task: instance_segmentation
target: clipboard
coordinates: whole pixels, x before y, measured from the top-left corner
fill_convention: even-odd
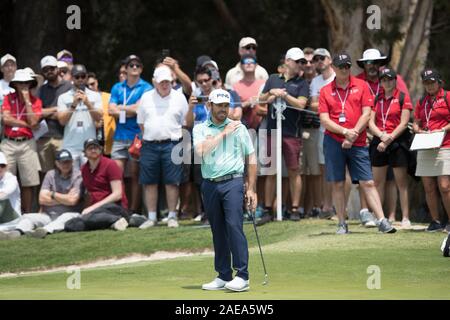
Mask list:
[[[415,134],[413,141],[410,148],[411,151],[420,150],[425,150],[436,149],[440,148],[443,142],[446,132],[444,131],[438,131],[440,132],[428,133],[419,133]]]

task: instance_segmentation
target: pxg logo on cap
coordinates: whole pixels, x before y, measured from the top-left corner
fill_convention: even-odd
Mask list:
[[[212,91],[209,97],[209,101],[215,104],[228,103],[230,103],[231,100],[230,95],[228,92],[222,89],[217,89],[213,91]]]

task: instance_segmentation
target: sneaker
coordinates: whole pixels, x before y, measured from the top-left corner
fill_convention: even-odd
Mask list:
[[[168,221],[168,227],[171,228],[177,228],[179,227],[179,223],[178,223],[177,219],[173,218],[169,218]]]
[[[298,210],[293,210],[295,211],[291,211],[289,215],[289,220],[294,221],[300,221],[301,218],[300,213]]]
[[[403,219],[401,223],[401,227],[404,228],[411,228],[411,221],[408,219]]]
[[[140,224],[139,229],[143,229],[141,230],[147,229],[151,227],[153,227],[158,223],[154,220],[150,220],[150,219],[148,220],[141,225]]]
[[[28,235],[34,238],[37,238],[42,239],[46,237],[49,233],[46,229],[42,228],[38,228],[28,233]]]
[[[203,213],[199,213],[201,214],[196,215],[194,219],[192,219],[196,222],[200,222],[202,221]]]
[[[205,284],[202,285],[202,289],[204,290],[213,291],[220,290],[224,290],[227,283],[227,282],[219,278],[217,278],[212,281],[212,282]]]
[[[321,209],[315,207],[314,209],[313,207],[309,214],[310,217],[316,219],[320,217],[321,213]]]
[[[268,210],[264,210],[264,214],[263,215],[256,223],[257,226],[261,226],[269,222],[273,221],[273,217],[272,213]]]
[[[338,225],[338,229],[336,233],[336,234],[340,235],[347,234],[349,233],[348,229],[348,225],[345,223],[341,223],[339,224]]]
[[[0,240],[8,240],[20,238],[21,234],[22,235],[20,231],[16,230],[14,230],[9,232],[1,231],[0,232]]]
[[[249,284],[249,280],[245,280],[237,276],[233,279],[233,280],[225,284],[225,288],[230,290],[232,291],[239,292],[246,291],[250,289]]]
[[[425,230],[428,232],[433,232],[442,231],[443,229],[443,227],[439,221],[437,221],[433,220],[429,225],[427,229]]]
[[[145,216],[144,216],[140,214],[132,214],[129,221],[129,227],[134,227],[138,228],[139,227],[148,220],[147,219]]]
[[[388,220],[389,219],[384,218],[380,223],[379,227],[379,231],[385,233],[395,233],[397,231],[391,224]]]
[[[360,218],[361,222],[364,227],[377,227],[376,220],[370,211],[366,209],[364,209],[360,211]]]
[[[112,226],[112,229],[119,231],[123,231],[127,228],[128,224],[128,223],[125,218],[121,218],[115,222]]]

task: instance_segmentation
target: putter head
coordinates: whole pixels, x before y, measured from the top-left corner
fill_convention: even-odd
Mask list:
[[[264,286],[268,285],[268,276],[269,275],[265,274],[265,277],[262,285]]]

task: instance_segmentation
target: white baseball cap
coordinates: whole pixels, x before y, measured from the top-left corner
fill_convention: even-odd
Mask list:
[[[41,59],[41,69],[44,69],[46,67],[57,67],[57,62],[58,62],[56,58],[52,56],[48,55]]]
[[[255,39],[250,37],[245,37],[241,39],[239,43],[239,47],[242,48],[248,45],[253,44],[256,46],[257,46],[257,43]]]
[[[68,62],[62,61],[57,61],[57,66],[59,69],[63,68],[67,68],[69,67],[67,63]]]
[[[232,102],[231,101],[230,94],[226,90],[220,89],[216,89],[212,91],[209,96],[209,102],[211,102],[215,104],[228,103]]]
[[[314,51],[313,56],[320,56],[329,57],[330,59],[332,58],[330,53],[327,49],[323,48],[318,48]]]
[[[172,74],[170,68],[166,66],[161,66],[157,68],[156,68],[153,75],[154,78],[157,83],[161,83],[163,81],[173,81]]]
[[[0,152],[0,164],[2,164],[7,165],[8,163],[6,158],[3,152]]]
[[[295,61],[297,61],[301,59],[305,59],[304,53],[303,52],[300,48],[296,47],[289,49],[286,54],[285,58],[287,59],[291,59]]]
[[[9,61],[14,61],[12,62],[16,63],[16,58],[10,54],[7,54],[5,55],[1,58],[0,63],[1,67],[3,67],[6,62]]]

